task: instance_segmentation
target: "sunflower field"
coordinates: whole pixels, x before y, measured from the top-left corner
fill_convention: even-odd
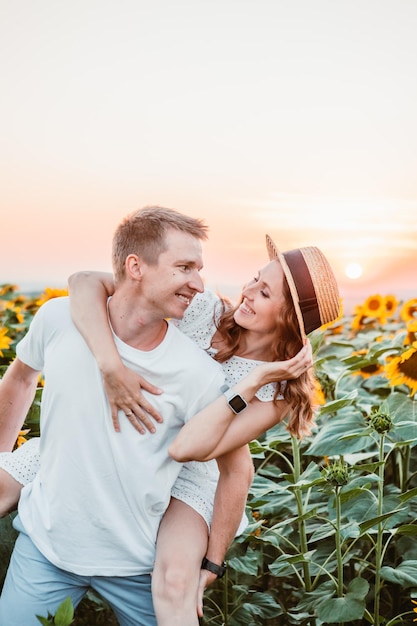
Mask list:
[[[372,295],[350,315],[342,317],[330,326],[312,334],[317,382],[317,417],[313,435],[300,441],[290,436],[282,423],[250,445],[256,472],[248,497],[247,514],[250,522],[245,532],[235,540],[228,553],[226,575],[206,591],[203,626],[319,626],[323,624],[392,626],[417,622],[417,364],[417,298],[401,303],[392,295]],[[2,285],[0,289],[0,376],[14,357],[16,343],[24,335],[35,312],[46,299],[67,293],[48,289],[38,297],[22,295],[14,285]],[[116,624],[110,610],[92,591],[65,623],[86,626]],[[3,578],[15,537],[10,515],[0,521],[0,586]],[[16,445],[21,445],[25,439],[39,434],[39,404],[43,387],[40,379],[38,392]],[[50,615],[40,623],[56,623]]]

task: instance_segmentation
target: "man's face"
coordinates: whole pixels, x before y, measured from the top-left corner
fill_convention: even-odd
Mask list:
[[[154,266],[148,265],[143,266],[143,276],[141,284],[142,289],[146,296],[150,306],[156,312],[164,317],[171,317],[175,319],[181,319],[195,294],[204,291],[203,283],[199,272],[203,267],[201,243],[199,239],[186,233],[171,229],[166,236],[166,251],[160,254],[158,264]]]

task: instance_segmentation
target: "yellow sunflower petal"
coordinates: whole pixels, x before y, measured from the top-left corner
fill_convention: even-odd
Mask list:
[[[68,294],[68,290],[66,289],[58,289],[46,288],[44,294],[43,292],[37,301],[36,300],[36,305],[40,307],[43,304],[50,299],[58,297],[67,296]]]
[[[16,443],[17,447],[19,447],[24,444],[27,440],[25,436],[26,435],[30,432],[30,429],[20,430]]]
[[[326,400],[324,392],[321,386],[319,381],[316,379],[314,382],[315,389],[314,390],[314,397],[313,404],[323,406],[326,402]]]
[[[0,328],[0,356],[4,356],[2,350],[5,349],[7,350],[9,348],[13,341],[14,340],[7,335],[9,329],[5,328]]]

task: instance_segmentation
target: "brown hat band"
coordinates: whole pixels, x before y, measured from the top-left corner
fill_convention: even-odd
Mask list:
[[[308,334],[322,325],[316,294],[309,270],[300,249],[297,249],[282,253],[289,268],[295,284],[298,295],[300,307],[305,327],[305,333]]]

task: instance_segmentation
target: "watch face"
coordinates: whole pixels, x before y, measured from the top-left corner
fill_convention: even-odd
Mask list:
[[[244,408],[246,408],[247,404],[243,399],[241,396],[237,395],[235,396],[229,400],[229,404],[233,410],[237,413],[241,412]]]

